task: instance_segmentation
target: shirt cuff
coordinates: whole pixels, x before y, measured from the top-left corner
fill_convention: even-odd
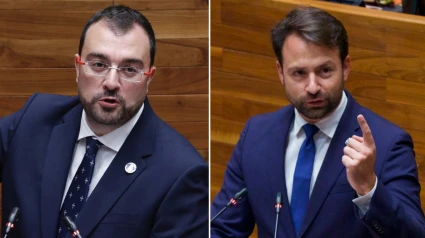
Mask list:
[[[378,180],[377,176],[376,179],[375,184],[374,186],[370,192],[362,196],[361,197],[358,193],[357,195],[358,197],[352,200],[355,205],[359,208],[361,217],[362,217],[366,214],[369,209],[370,202],[375,191],[377,186]]]

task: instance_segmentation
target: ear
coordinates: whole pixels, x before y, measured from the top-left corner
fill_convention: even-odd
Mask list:
[[[280,81],[282,84],[283,86],[284,84],[284,80],[283,69],[283,65],[282,67],[277,59],[276,61],[276,67],[277,71]]]
[[[152,74],[148,76],[147,80],[146,93],[148,93],[148,89],[149,85],[153,78],[156,72],[156,67],[154,66],[151,67]]]
[[[79,76],[79,70],[80,68],[78,63],[77,62],[77,58],[80,56],[77,54],[75,54],[74,59],[74,63],[76,71],[76,81],[78,84]]]
[[[348,54],[344,61],[343,66],[343,71],[344,81],[347,81],[348,80],[348,76],[351,70],[351,61],[349,56]]]

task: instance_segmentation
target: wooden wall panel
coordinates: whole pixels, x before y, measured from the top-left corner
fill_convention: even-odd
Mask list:
[[[25,68],[74,68],[74,56],[78,51],[79,39],[75,38],[71,39],[10,39],[0,37],[0,64],[2,67]],[[178,38],[176,39],[161,39],[157,40],[157,50],[155,60],[156,67],[169,66],[177,67],[182,66],[208,66],[208,38]]]
[[[153,9],[160,10],[173,10],[181,9],[185,10],[192,9],[208,9],[208,0],[179,0],[177,5],[175,1],[165,0],[93,0],[89,1],[85,0],[9,0],[7,1],[0,1],[0,9],[13,10],[38,10],[61,11],[68,11],[71,9],[74,11],[83,11],[103,8],[112,4],[119,5],[126,5],[139,10],[149,10]]]
[[[77,95],[77,86],[75,80],[74,56],[78,51],[79,38],[86,21],[96,12],[110,5],[124,4],[140,11],[148,18],[154,29],[157,40],[157,49],[155,63],[157,72],[149,88],[149,99],[155,112],[173,127],[184,135],[196,148],[205,160],[209,160],[209,125],[208,119],[209,101],[208,67],[209,63],[209,40],[208,23],[209,5],[208,0],[183,0],[179,1],[167,0],[34,0],[9,0],[0,2],[0,117],[6,116],[21,108],[29,96],[36,92],[69,95]]]
[[[96,10],[101,9],[110,5],[113,3],[113,0],[90,0],[92,1],[84,0],[9,0],[5,1],[0,1],[0,9],[5,10],[38,10],[61,11],[67,11],[71,10],[75,11],[79,11]]]
[[[208,0],[179,0],[178,2],[174,1],[166,0],[114,0],[114,4],[117,5],[121,4],[130,6],[137,9],[142,10],[152,10],[150,9],[163,10],[178,9],[189,10],[187,9],[196,10],[201,9],[208,10],[209,5],[208,4]]]
[[[0,10],[0,25],[2,29],[0,33],[0,38],[7,37],[15,39],[47,39],[45,38],[60,39],[79,38],[83,27],[86,22],[96,11],[82,11],[77,14],[73,11],[44,11],[22,10]],[[208,37],[208,10],[204,9],[196,10],[149,10],[142,12],[151,23],[157,39],[195,38],[204,38]]]
[[[211,47],[226,46],[226,49],[238,50],[250,53],[255,53],[259,55],[267,55],[272,57],[274,56],[270,42],[270,36],[261,32],[257,32],[252,30],[234,27],[227,25],[222,24],[218,24],[211,22]],[[211,67],[215,67],[212,64]]]
[[[252,77],[261,78],[268,80],[275,81],[276,77],[276,62],[275,58],[270,57],[266,56],[254,55],[250,53],[246,53],[238,51],[224,50],[223,57],[223,70],[227,72],[235,72],[239,74],[248,76]]]
[[[286,99],[284,90],[276,73],[275,58],[270,39],[270,29],[300,2],[295,0],[269,0],[265,1],[247,0],[221,0],[212,4],[211,15],[211,122],[211,198],[215,197],[221,186],[225,167],[245,122],[253,115],[273,111],[289,103]],[[373,10],[319,1],[307,0],[301,4],[319,7],[328,11],[339,19],[345,26],[348,32],[352,70],[345,87],[361,104],[398,125],[411,134],[415,144],[416,158],[419,170],[419,178],[421,185],[425,185],[425,46],[423,42],[423,32],[425,32],[425,18],[421,17]],[[425,189],[422,189],[421,198],[423,208],[425,208]]]
[[[218,47],[211,47],[210,49],[211,55],[210,53],[211,63],[211,68],[213,64],[214,66],[215,67],[210,69],[222,69],[222,64],[223,64],[222,60],[223,54],[223,49]]]
[[[284,96],[282,97],[284,90],[279,82],[274,82],[235,74],[231,74],[223,72],[211,71],[211,77],[216,79],[211,84],[211,89],[214,95],[227,95],[243,99],[248,99],[252,101],[256,101],[265,102],[268,104],[282,105],[282,104],[287,102]],[[256,88],[258,93],[253,92],[251,88]],[[215,114],[215,110],[212,110],[211,114]],[[210,99],[215,101],[215,96]],[[233,91],[232,96],[228,93]]]

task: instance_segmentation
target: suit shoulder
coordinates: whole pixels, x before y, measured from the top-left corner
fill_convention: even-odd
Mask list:
[[[51,94],[35,94],[30,97],[30,98],[26,103],[27,110],[36,110],[40,112],[54,112],[58,110],[63,109],[68,110],[73,107],[80,103],[79,97],[77,96],[67,96]]]
[[[27,119],[32,122],[31,125],[38,121],[42,123],[47,121],[52,122],[59,120],[72,109],[81,104],[78,96],[66,96],[50,94],[35,94],[30,97],[21,110],[23,115],[22,119],[24,120]]]
[[[37,93],[32,96],[31,105],[32,106],[38,106],[40,105],[52,107],[66,107],[67,105],[74,106],[80,102],[79,97],[77,96],[68,96],[52,94],[43,94]]]
[[[250,118],[247,123],[249,123],[251,127],[255,127],[253,128],[260,127],[266,129],[270,127],[270,128],[274,128],[277,124],[281,123],[285,118],[293,116],[294,110],[294,106],[290,105],[279,109],[273,112],[270,112],[257,115]]]

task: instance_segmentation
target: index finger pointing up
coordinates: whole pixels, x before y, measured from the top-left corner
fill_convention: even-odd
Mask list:
[[[366,146],[374,146],[374,140],[370,129],[363,115],[361,113],[359,116],[358,114],[357,120],[359,124],[362,131],[364,142]]]

